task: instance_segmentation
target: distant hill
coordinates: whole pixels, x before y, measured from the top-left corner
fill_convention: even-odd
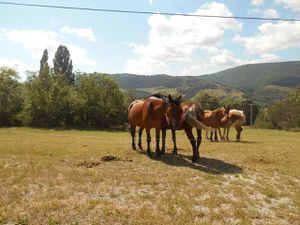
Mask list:
[[[207,75],[202,76],[201,78],[207,81],[216,82],[236,88],[241,89],[244,93],[253,98],[259,101],[264,102],[269,102],[284,97],[288,92],[297,87],[300,87],[300,61],[292,61],[290,62],[267,63],[257,64],[252,64],[240,66],[230,69],[218,72],[213,74]]]
[[[163,74],[155,75],[120,74],[109,75],[117,81],[122,89],[130,89],[138,97],[144,97],[152,93],[159,92],[164,92],[174,94],[179,93],[183,94],[186,98],[191,98],[196,95],[198,91],[203,91],[220,96],[238,96],[245,95],[259,102],[266,103],[270,103],[275,100],[280,99],[286,96],[286,94],[295,88],[300,87],[300,61],[295,61],[291,62],[266,63],[260,64],[252,64],[240,66],[222,71],[212,74],[200,76],[171,76]]]
[[[138,97],[144,97],[152,93],[160,92],[164,92],[174,94],[183,94],[186,99],[190,99],[200,91],[205,90],[215,91],[219,93],[221,89],[223,94],[225,91],[232,92],[236,92],[234,89],[226,85],[204,80],[198,76],[172,76],[163,74],[157,75],[147,75],[125,74],[114,74],[109,76],[114,77],[122,89],[128,89],[132,90],[134,94]]]

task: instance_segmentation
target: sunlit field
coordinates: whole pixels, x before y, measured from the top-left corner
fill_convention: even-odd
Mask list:
[[[177,132],[179,155],[173,157],[169,130],[167,136],[167,154],[156,159],[154,152],[155,141],[152,141],[153,158],[148,158],[144,151],[132,151],[129,132],[83,131],[62,131],[24,128],[1,128],[0,136],[0,224],[172,224],[300,224],[300,133],[246,128],[242,134],[242,143],[224,142],[213,143],[203,139],[200,151],[201,161],[191,164],[191,147],[183,131]],[[231,139],[234,140],[235,130],[231,130]],[[144,139],[144,149],[146,144]]]

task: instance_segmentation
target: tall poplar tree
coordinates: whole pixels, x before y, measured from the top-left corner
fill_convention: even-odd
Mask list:
[[[70,53],[66,46],[62,45],[60,45],[57,50],[55,54],[55,57],[53,61],[54,68],[54,74],[57,75],[62,75],[68,83],[68,84],[73,85],[74,85],[75,81],[75,76],[73,72],[73,69],[72,60],[70,60]]]

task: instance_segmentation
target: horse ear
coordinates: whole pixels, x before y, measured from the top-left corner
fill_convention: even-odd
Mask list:
[[[230,110],[230,106],[229,104],[226,108],[225,106],[226,111],[229,112]]]
[[[179,102],[181,99],[181,95],[180,94],[178,98],[177,98]]]
[[[171,95],[169,93],[168,98],[171,103],[173,100]]]

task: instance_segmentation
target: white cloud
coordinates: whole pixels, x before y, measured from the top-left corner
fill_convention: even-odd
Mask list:
[[[251,4],[257,6],[258,6],[264,3],[264,0],[251,0]]]
[[[40,30],[13,30],[9,31],[5,30],[5,35],[10,41],[18,43],[23,45],[25,49],[29,50],[34,60],[35,59],[40,59],[42,55],[42,53],[44,49],[48,49],[48,51],[53,51],[58,47],[59,43],[57,40],[58,36],[56,32],[52,31]]]
[[[271,9],[266,9],[264,12],[264,17],[271,18],[278,18],[279,16],[279,15],[276,9],[275,9],[269,8]]]
[[[243,64],[243,61],[237,58],[236,57],[233,52],[232,52],[227,49],[215,49],[213,50],[208,52],[208,57],[204,60],[200,60],[198,59],[194,61],[191,65],[183,70],[182,70],[180,75],[201,75],[223,70],[229,68],[227,67],[232,67],[237,66]]]
[[[286,8],[290,9],[294,11],[300,11],[300,1],[298,0],[276,0],[275,2],[278,4],[280,4],[284,6]]]
[[[172,16],[154,15],[148,18],[148,22],[150,27],[149,36],[149,41],[146,45],[133,43],[130,44],[134,51],[139,57],[138,59],[130,59],[126,64],[125,72],[131,72],[149,74],[153,71],[157,71],[159,73],[166,73],[166,71],[172,71],[171,67],[175,62],[183,64],[189,64],[195,52],[200,50],[205,51],[220,46],[224,38],[225,31],[230,30],[240,30],[242,25],[233,19],[202,18],[192,17]],[[212,3],[204,5],[193,14],[215,15],[234,16],[225,5],[220,3],[212,2]],[[144,66],[140,67],[142,63]],[[154,62],[159,62],[158,64]]]
[[[92,42],[95,42],[96,40],[95,34],[91,28],[76,28],[67,26],[63,26],[60,30],[61,33],[70,34],[74,34],[79,37],[84,38]]]
[[[66,44],[66,45],[70,52],[71,58],[73,62],[73,65],[79,66],[86,65],[95,65],[96,63],[95,61],[87,56],[87,52],[86,49],[82,48],[72,44]]]
[[[170,74],[171,72],[168,68],[167,64],[165,62],[149,57],[142,57],[138,59],[131,59],[126,62],[126,72],[134,73],[139,74],[149,75],[154,74],[158,74],[163,73]]]
[[[24,81],[26,80],[26,71],[33,71],[36,69],[30,65],[27,64],[23,62],[18,59],[14,58],[0,58],[0,67],[7,67],[17,70],[19,74],[21,80]]]
[[[236,36],[235,39],[236,42],[243,44],[249,54],[255,54],[272,53],[277,51],[295,47],[300,47],[299,36],[300,38],[300,23],[294,22],[280,22],[275,24],[271,23],[265,23],[259,26],[258,29],[260,32],[256,36],[250,37],[246,37]]]
[[[58,40],[58,36],[57,32],[49,30],[4,30],[4,34],[7,38],[9,40],[13,42],[21,44],[23,47],[29,51],[33,59],[40,60],[44,49],[47,49],[49,53],[49,63],[51,64],[58,46],[62,44],[66,46],[70,52],[71,58],[73,61],[73,65],[77,66],[88,65],[94,65],[97,63],[93,59],[89,58],[86,49],[80,47],[76,45],[69,43],[62,43]]]

